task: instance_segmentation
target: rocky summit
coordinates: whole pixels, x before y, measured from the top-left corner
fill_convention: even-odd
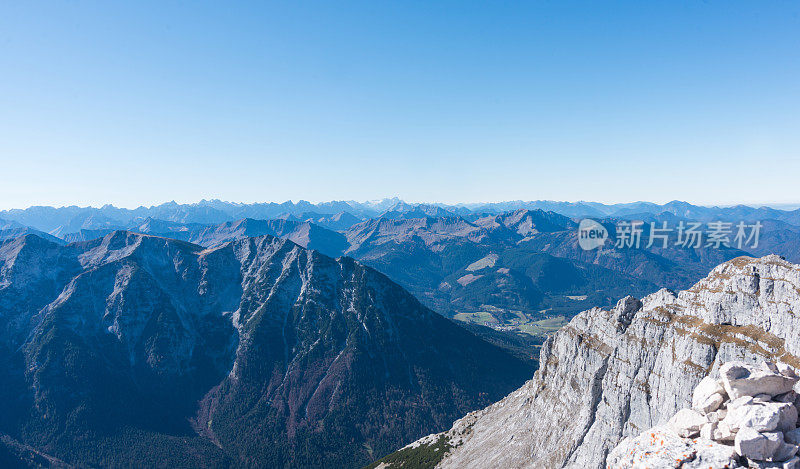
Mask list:
[[[544,343],[540,355],[540,367],[533,379],[501,401],[458,420],[448,432],[431,435],[382,460],[383,467],[401,467],[402,462],[425,456],[430,467],[455,468],[517,467],[536,468],[604,468],[634,444],[642,447],[664,440],[670,467],[679,467],[693,452],[710,467],[722,467],[742,455],[762,467],[770,467],[777,454],[788,457],[793,445],[791,392],[795,377],[788,368],[798,369],[800,358],[800,267],[772,255],[760,258],[740,257],[722,264],[688,290],[675,293],[663,289],[640,300],[628,296],[609,310],[595,308],[579,314]],[[724,454],[710,453],[688,439],[702,434],[728,448]],[[623,439],[627,442],[609,456]]]

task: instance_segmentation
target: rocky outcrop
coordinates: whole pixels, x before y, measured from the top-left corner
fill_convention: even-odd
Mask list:
[[[628,297],[609,311],[596,308],[580,314],[542,345],[540,367],[533,379],[498,403],[460,419],[444,436],[452,447],[436,467],[447,468],[467,467],[604,468],[608,454],[624,438],[637,436],[645,429],[666,425],[679,410],[692,406],[693,392],[704,377],[727,372],[735,394],[757,380],[758,386],[772,378],[758,375],[744,376],[733,367],[721,369],[723,364],[734,361],[753,365],[766,360],[798,368],[800,359],[800,267],[771,255],[759,259],[743,257],[722,264],[690,289],[676,294],[664,289],[642,299],[640,303]],[[705,383],[696,402],[706,413],[719,404],[717,384]],[[684,413],[688,428],[693,434],[706,423]],[[784,391],[780,383],[771,383],[777,386],[772,392]]]
[[[634,438],[626,438],[610,453],[607,463],[608,469],[629,469],[643,467],[667,467],[723,469],[742,467],[799,469],[800,460],[797,456],[798,412],[796,405],[799,397],[792,387],[800,380],[794,369],[784,364],[777,366],[769,361],[756,366],[733,362],[724,364],[719,370],[719,378],[705,377],[695,389],[692,398],[692,407],[682,409],[671,418],[666,426],[653,428]]]

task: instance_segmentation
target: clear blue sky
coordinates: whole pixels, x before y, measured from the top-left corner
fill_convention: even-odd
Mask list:
[[[503,2],[499,1],[227,2],[35,2],[11,0],[0,5],[0,209],[38,204],[114,204],[122,206],[215,198],[237,201],[369,199],[395,195],[411,201],[469,202],[520,199],[592,200],[605,202],[686,200],[697,203],[800,202],[800,2],[758,1]]]

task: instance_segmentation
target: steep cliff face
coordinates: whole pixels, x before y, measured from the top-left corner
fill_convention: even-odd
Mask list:
[[[524,386],[490,407],[468,415],[455,423],[450,431],[414,443],[418,449],[441,443],[450,450],[437,466],[444,468],[483,467],[544,467],[603,468],[608,454],[622,438],[637,435],[649,428],[666,423],[679,409],[691,406],[692,391],[703,377],[717,373],[721,364],[731,361],[756,363],[766,359],[800,368],[800,266],[788,263],[775,255],[758,259],[741,257],[719,265],[708,276],[688,290],[676,294],[662,290],[641,300],[627,297],[611,310],[594,309],[581,313],[546,342],[541,351],[539,371]]]

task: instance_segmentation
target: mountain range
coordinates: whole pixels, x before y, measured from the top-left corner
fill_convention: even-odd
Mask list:
[[[231,204],[215,201],[189,205],[171,204],[136,210],[39,207],[0,214],[0,462],[0,466],[124,466],[133,460],[152,467],[361,467],[389,454],[380,464],[419,463],[420,467],[602,467],[607,453],[623,438],[659,424],[684,404],[687,392],[722,360],[771,358],[794,363],[792,311],[800,304],[796,262],[800,262],[800,230],[792,211],[640,203],[614,207],[588,203],[548,206],[567,212],[588,207],[611,239],[599,249],[583,250],[577,237],[581,217],[538,208],[418,205],[395,200],[366,204]],[[707,223],[720,213],[763,226],[757,245],[676,247],[677,233],[669,232],[664,246],[617,247],[624,221],[642,221],[644,239],[660,224]],[[233,213],[276,216],[229,219]]]
[[[166,203],[155,206],[127,209],[106,205],[98,208],[73,206],[61,207],[36,206],[25,209],[0,210],[0,227],[3,220],[15,222],[59,237],[85,229],[98,229],[125,226],[147,218],[184,223],[218,224],[247,218],[260,219],[286,218],[295,221],[309,221],[334,230],[346,229],[359,221],[371,218],[408,218],[460,216],[471,221],[482,216],[522,210],[539,210],[558,213],[570,218],[597,218],[640,219],[645,216],[669,213],[681,218],[704,221],[736,221],[777,220],[796,226],[800,225],[800,208],[786,210],[764,206],[756,207],[741,205],[726,207],[712,207],[695,205],[680,201],[674,201],[664,204],[641,202],[618,204],[605,204],[593,202],[522,201],[449,205],[445,204],[410,204],[395,198],[367,202],[335,201],[314,204],[306,201],[275,203],[236,203],[217,200],[205,200],[191,204]]]
[[[82,467],[136,465],[166,467],[358,467],[429,432],[442,430],[457,416],[495,401],[528,379],[534,368],[429,309],[386,276],[347,257],[335,259],[271,235],[237,238],[208,248],[184,241],[116,230],[94,240],[60,244],[29,233],[0,245],[0,459],[26,465],[62,463]]]
[[[795,222],[797,211],[745,207],[700,207],[677,201],[663,205],[640,203],[608,206],[602,204],[541,202],[450,206],[410,204],[394,199],[361,204],[355,202],[259,204],[233,204],[210,200],[195,204],[167,204],[128,211],[106,206],[99,209],[38,207],[0,213],[0,217],[16,219],[0,223],[0,241],[30,232],[60,243],[91,240],[119,229],[186,241],[207,247],[248,236],[273,235],[333,257],[349,255],[389,276],[436,312],[462,321],[543,336],[581,310],[594,306],[611,307],[617,297],[627,294],[642,296],[662,288],[685,289],[717,264],[742,255],[780,254],[791,261],[800,262],[800,227]],[[651,224],[708,223],[717,217],[763,224],[757,246],[738,249],[725,247],[669,248],[650,247],[618,248],[613,245],[616,224],[632,220],[643,221],[645,238]],[[563,214],[601,214],[597,220],[609,229],[611,240],[603,249],[582,250],[577,240],[578,218]],[[493,210],[524,205],[558,209],[565,213],[524,208],[491,214]],[[247,213],[277,218],[246,218],[215,222]]]

